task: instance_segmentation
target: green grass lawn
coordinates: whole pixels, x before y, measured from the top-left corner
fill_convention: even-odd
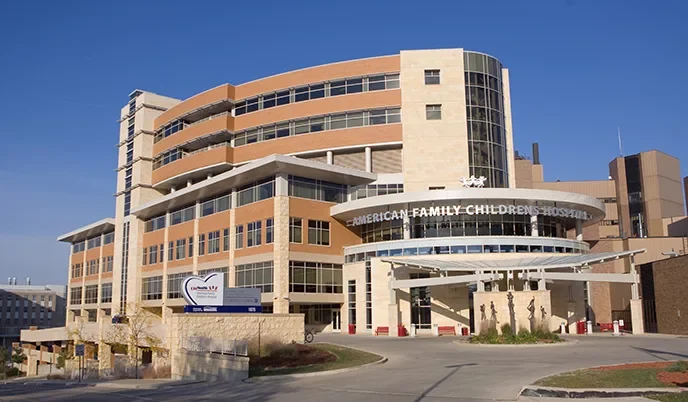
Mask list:
[[[289,368],[265,371],[264,368],[254,364],[249,365],[249,373],[250,377],[257,376],[278,375],[304,373],[327,371],[358,366],[380,360],[382,356],[358,350],[325,343],[310,344],[309,346],[323,350],[333,354],[338,358],[334,361],[325,363]]]
[[[611,370],[581,370],[548,377],[537,381],[534,385],[568,388],[634,388],[663,387],[674,387],[674,385],[663,383],[657,379],[657,373],[662,369],[652,369],[645,368],[641,369]],[[677,402],[682,399],[676,399]]]
[[[666,394],[660,395],[656,395],[648,396],[647,398],[663,402],[688,402],[688,392],[681,392],[679,393]]]

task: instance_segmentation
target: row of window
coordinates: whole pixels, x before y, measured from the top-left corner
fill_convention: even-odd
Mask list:
[[[303,177],[288,175],[288,195],[290,196],[317,200],[336,203],[342,203],[347,201],[347,186],[320,180],[316,180]]]
[[[209,216],[209,215],[227,210],[230,208],[230,195],[229,194],[216,197],[201,203],[201,217]],[[191,220],[195,219],[195,205],[193,205],[170,213],[170,226],[182,223]],[[146,232],[150,232],[162,229],[166,227],[166,215],[162,215],[150,219],[145,222],[144,231]]]
[[[107,256],[102,258],[102,260],[96,259],[89,260],[86,264],[86,275],[91,275],[98,274],[101,266],[103,274],[104,273],[113,271],[113,256]],[[71,265],[71,278],[75,278],[80,277],[84,275],[84,263],[76,263]]]
[[[289,280],[290,292],[303,293],[343,293],[343,276],[342,265],[336,264],[309,262],[289,261]]]
[[[91,249],[112,243],[114,242],[114,232],[110,232],[100,236],[76,243],[72,244],[72,253],[76,253],[84,251],[86,249]]]
[[[359,111],[342,113],[338,114],[317,116],[293,121],[285,121],[237,133],[234,137],[234,147],[285,137],[324,131],[375,125],[399,123],[401,120],[401,113],[399,108],[389,108],[387,109],[377,109],[365,111]]]
[[[308,244],[314,245],[329,246],[330,244],[330,223],[326,221],[312,220],[308,219]],[[291,243],[302,243],[303,219],[299,218],[289,217],[289,237]]]
[[[351,194],[351,200],[361,199],[383,195],[400,193],[404,193],[404,188],[403,184],[379,184],[375,185],[364,185],[353,187]]]
[[[453,254],[494,253],[580,253],[584,251],[578,248],[558,246],[540,245],[525,245],[503,244],[479,245],[459,245],[416,247],[408,247],[378,250],[374,252],[349,254],[345,256],[345,263],[351,263],[365,261],[366,254],[370,254],[373,257],[388,257],[405,256],[428,255]]]
[[[95,304],[99,302],[102,303],[112,303],[112,283],[104,283],[100,285],[100,298],[99,295],[99,285],[89,285],[82,287],[71,287],[70,290],[69,303],[73,305],[78,305],[82,304],[82,295],[83,297],[83,304]]]
[[[244,114],[287,104],[328,97],[364,92],[399,88],[399,74],[382,74],[373,76],[350,78],[320,83],[316,83],[296,88],[267,93],[235,103],[235,116],[239,116]]]

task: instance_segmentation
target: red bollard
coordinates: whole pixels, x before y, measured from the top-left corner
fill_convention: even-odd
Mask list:
[[[348,324],[348,334],[355,334],[356,332],[356,325],[354,324]]]

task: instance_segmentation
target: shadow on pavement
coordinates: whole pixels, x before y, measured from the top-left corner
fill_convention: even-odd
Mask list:
[[[465,364],[461,364],[455,365],[445,366],[445,368],[454,368],[450,372],[430,387],[423,392],[420,396],[413,401],[418,402],[424,398],[432,391],[456,373],[460,369],[463,367],[474,366],[478,363],[467,363]]]
[[[672,360],[672,358],[665,358],[658,355],[668,355],[681,358],[688,358],[688,354],[685,354],[665,351],[650,349],[643,348],[639,347],[632,347],[633,349],[644,352],[658,359],[665,360]]]

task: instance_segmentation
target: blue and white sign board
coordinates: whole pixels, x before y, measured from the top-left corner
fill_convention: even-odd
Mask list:
[[[84,356],[85,354],[85,345],[83,344],[78,344],[76,345],[75,346],[75,356]]]
[[[185,306],[184,312],[217,312],[226,313],[233,312],[240,313],[253,312],[258,313],[262,312],[261,297],[261,292],[259,288],[224,288],[224,273],[212,273],[204,277],[190,276],[184,279],[182,283],[182,289],[184,298],[189,305]]]

